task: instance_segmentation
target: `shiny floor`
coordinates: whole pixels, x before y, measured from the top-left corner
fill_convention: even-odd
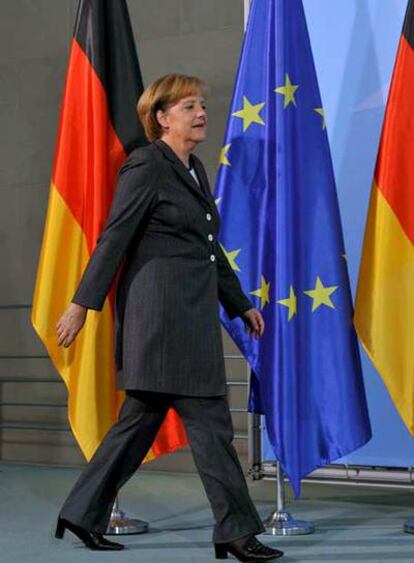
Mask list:
[[[181,562],[205,563],[215,561],[211,544],[212,519],[204,492],[196,475],[144,472],[138,473],[125,487],[120,498],[122,507],[128,514],[148,521],[150,526],[149,534],[123,537],[121,541],[128,547],[125,551],[114,553],[101,553],[88,551],[69,532],[62,541],[54,539],[52,532],[58,510],[66,494],[79,473],[77,469],[28,466],[0,463],[0,562],[5,563],[96,563]],[[312,536],[282,537],[261,536],[261,540],[285,550],[284,562],[336,562],[341,563],[414,562],[414,536],[402,532],[404,520],[414,517],[414,492],[401,490],[305,484],[301,500],[290,500],[288,508],[295,517],[313,521],[317,530]],[[252,495],[263,519],[274,509],[274,483],[268,481],[249,482]]]

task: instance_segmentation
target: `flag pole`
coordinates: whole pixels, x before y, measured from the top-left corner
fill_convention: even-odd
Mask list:
[[[315,529],[314,524],[310,522],[302,520],[295,520],[289,512],[285,508],[285,485],[282,471],[279,461],[276,464],[276,484],[277,488],[276,501],[276,511],[272,512],[264,522],[266,530],[265,534],[274,535],[290,536],[293,535],[305,535],[314,533]]]
[[[244,31],[246,31],[247,23],[250,10],[250,6],[251,0],[244,0]]]
[[[315,529],[314,525],[310,522],[294,519],[289,512],[285,510],[285,488],[283,476],[279,462],[277,462],[276,469],[277,497],[276,502],[277,509],[263,522],[266,529],[265,533],[273,535],[304,535],[314,533]],[[244,32],[246,30],[250,9],[251,0],[244,0]],[[252,471],[254,476],[258,469],[252,463]],[[253,457],[256,457],[260,448],[254,448],[255,450]],[[257,424],[257,419],[252,421],[253,425]],[[251,457],[252,452],[249,452]]]
[[[119,500],[117,495],[113,506],[109,523],[106,531],[106,535],[135,535],[145,533],[147,533],[149,525],[145,521],[128,517],[119,505]]]

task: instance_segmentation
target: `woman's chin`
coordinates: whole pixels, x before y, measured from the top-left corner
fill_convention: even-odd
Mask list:
[[[196,143],[198,143],[204,141],[206,137],[207,133],[206,129],[201,129],[193,132],[192,138],[191,140]]]

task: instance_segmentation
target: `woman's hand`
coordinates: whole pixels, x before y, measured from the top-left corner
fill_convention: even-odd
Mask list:
[[[244,322],[246,331],[251,335],[256,338],[258,338],[262,336],[264,332],[265,325],[264,324],[264,320],[260,312],[256,308],[252,308],[243,313],[242,318]]]
[[[87,309],[79,304],[71,303],[59,320],[56,326],[56,330],[58,337],[58,342],[59,346],[69,347],[75,339],[78,333],[82,328],[85,322],[87,314]]]

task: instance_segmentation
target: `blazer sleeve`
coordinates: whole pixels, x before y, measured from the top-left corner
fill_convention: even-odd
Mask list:
[[[72,302],[76,303],[90,309],[101,310],[112,283],[131,240],[154,206],[157,199],[157,193],[154,187],[157,176],[156,166],[151,160],[142,158],[127,163],[121,169],[115,194],[106,225],[98,239],[96,247],[90,258]]]
[[[244,293],[239,280],[230,265],[218,241],[216,247],[216,253],[218,277],[218,292],[219,300],[231,321],[237,316],[241,316],[245,312],[253,307],[252,303]]]

